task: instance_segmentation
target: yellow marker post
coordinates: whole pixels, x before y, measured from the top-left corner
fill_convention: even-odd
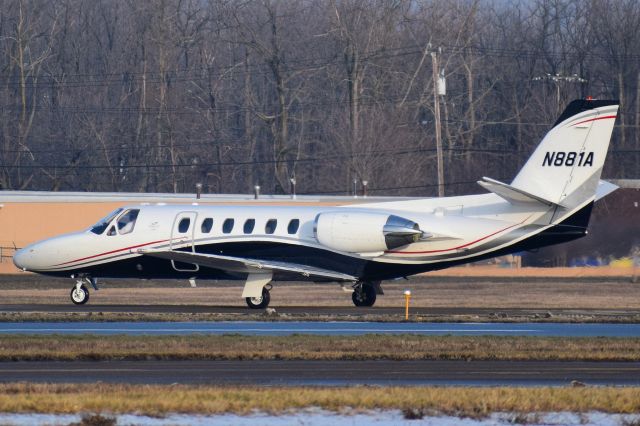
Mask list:
[[[405,320],[408,320],[409,318],[409,304],[411,296],[411,292],[410,290],[406,290],[404,291],[405,301]]]

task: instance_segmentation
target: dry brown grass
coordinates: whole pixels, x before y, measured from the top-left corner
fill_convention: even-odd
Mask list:
[[[488,277],[529,278],[533,277],[540,278],[571,278],[578,279],[590,277],[598,277],[602,278],[613,277],[620,277],[631,278],[639,273],[638,269],[631,266],[625,267],[618,266],[580,267],[551,267],[547,268],[539,267],[525,267],[517,268],[503,267],[496,265],[469,265],[449,268],[428,273],[429,276],[450,277]]]
[[[19,383],[0,385],[0,412],[23,413],[61,413],[96,412],[119,414],[136,413],[151,415],[163,415],[169,413],[198,413],[202,414],[233,413],[246,414],[255,410],[273,413],[315,407],[333,411],[387,409],[420,409],[461,416],[483,417],[494,412],[547,412],[570,411],[577,412],[598,411],[612,413],[640,413],[640,388],[588,388],[476,388],[444,387],[350,387],[346,388],[284,387],[188,386],[180,385],[168,386],[91,384],[60,385]]]
[[[404,313],[392,312],[367,313],[367,311],[353,312],[346,311],[333,313],[329,312],[288,312],[283,308],[272,314],[261,311],[252,311],[240,308],[235,312],[201,312],[197,313],[179,312],[165,312],[161,313],[141,312],[0,312],[0,322],[117,322],[121,321],[132,322],[178,322],[263,321],[267,322],[308,321],[322,322],[333,321],[402,322],[405,321]],[[434,322],[460,323],[464,322],[501,323],[623,323],[640,323],[640,312],[635,310],[617,310],[612,312],[585,310],[576,311],[555,310],[542,313],[535,311],[519,310],[506,312],[485,310],[475,313],[472,308],[470,313],[425,312],[412,313],[409,320],[413,323]]]
[[[5,335],[0,342],[0,361],[57,360],[198,360],[202,359],[239,360],[251,359],[366,360],[384,359],[395,360],[538,360],[640,361],[640,339],[604,338],[558,338],[524,337],[379,335],[351,336],[322,336],[304,335],[282,336],[241,336],[237,335],[207,336],[100,336],[89,335],[75,336],[19,336]]]

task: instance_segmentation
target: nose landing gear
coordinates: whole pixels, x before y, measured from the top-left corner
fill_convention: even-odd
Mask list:
[[[71,301],[76,305],[82,305],[88,302],[89,298],[89,291],[84,284],[84,282],[91,284],[94,289],[98,291],[97,280],[94,278],[87,277],[77,278],[76,284],[72,288],[70,294]]]
[[[82,284],[82,281],[78,281],[74,287],[71,290],[70,297],[71,295],[71,301],[76,305],[82,305],[86,303],[89,299],[89,292],[86,286]]]

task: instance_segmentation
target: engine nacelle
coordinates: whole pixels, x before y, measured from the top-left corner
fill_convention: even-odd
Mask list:
[[[423,233],[415,222],[393,215],[377,213],[359,212],[330,212],[317,214],[314,229],[316,239],[321,244],[335,250],[356,253],[373,253],[393,249],[418,241]]]

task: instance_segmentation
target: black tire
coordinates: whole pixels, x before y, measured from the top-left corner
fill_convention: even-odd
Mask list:
[[[370,285],[363,284],[360,290],[355,289],[352,295],[352,300],[355,306],[360,307],[370,307],[374,305],[376,300],[376,292],[374,287]]]
[[[270,291],[266,288],[262,288],[262,297],[256,298],[247,297],[246,302],[249,308],[254,309],[264,309],[268,307],[270,300]]]
[[[81,285],[80,287],[80,291],[76,293],[76,286],[74,286],[71,290],[70,294],[71,300],[75,305],[82,305],[88,302],[89,298],[89,292],[85,285]]]

